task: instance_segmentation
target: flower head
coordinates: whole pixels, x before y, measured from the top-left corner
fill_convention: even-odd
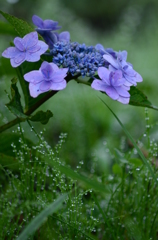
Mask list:
[[[98,90],[104,92],[111,98],[114,100],[116,100],[124,104],[128,104],[129,103],[130,95],[127,90],[124,84],[126,81],[126,80],[127,79],[123,78],[122,71],[118,70],[117,70],[114,72],[104,67],[99,67],[98,70],[98,74],[101,79],[101,80],[96,79],[92,82],[91,87],[96,90]]]
[[[132,64],[126,62],[127,56],[127,52],[125,51],[120,51],[117,53],[117,57],[115,57],[110,54],[104,54],[103,57],[112,67],[114,71],[117,70],[121,70],[124,78],[126,79],[126,81],[125,85],[128,86],[132,86],[132,85],[136,86],[137,84],[137,82],[142,82],[142,78],[141,75],[134,70]]]
[[[50,31],[55,31],[61,28],[61,26],[58,26],[58,22],[51,20],[48,19],[43,21],[41,18],[36,15],[33,15],[32,20],[35,26],[36,24],[37,28],[36,30],[39,31],[37,30]]]
[[[96,72],[100,66],[108,66],[102,55],[92,46],[87,46],[84,44],[80,44],[76,42],[70,42],[72,43],[66,42],[57,42],[53,47],[51,51],[51,52],[53,56],[53,62],[57,64],[58,66],[67,67],[72,76],[79,73],[83,76],[88,76],[93,77]]]
[[[39,70],[35,70],[25,74],[24,77],[25,80],[29,82],[29,87],[30,95],[35,98],[36,97],[40,94],[46,92],[50,90],[61,90],[65,88],[66,86],[66,80],[64,79],[68,70],[69,69],[65,68],[59,69],[57,65],[53,63],[49,63],[45,61],[46,62],[43,62]]]
[[[5,50],[2,54],[2,56],[6,58],[10,58],[11,63],[12,67],[17,67],[23,63],[25,61],[31,62],[35,62],[40,60],[40,55],[47,51],[48,47],[48,45],[42,41],[38,40],[38,36],[37,32],[32,32],[22,37],[24,38],[16,37],[14,40],[15,47],[10,47]]]
[[[45,41],[49,46],[50,49],[52,49],[55,43],[59,41],[65,41],[69,42],[70,40],[70,33],[66,31],[60,33],[54,32],[62,27],[60,26],[58,26],[58,22],[52,20],[46,19],[48,20],[43,20],[39,17],[37,15],[33,15],[32,20],[34,24],[35,25],[37,26],[36,31],[43,37]]]

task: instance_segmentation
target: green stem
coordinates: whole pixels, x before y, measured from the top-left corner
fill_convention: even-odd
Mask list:
[[[19,123],[23,121],[25,121],[25,119],[19,118],[15,118],[15,119],[5,124],[0,127],[0,133],[10,128]]]
[[[29,116],[30,115],[38,108],[45,102],[59,91],[52,91],[50,92],[37,102],[29,109],[25,112],[24,113]]]

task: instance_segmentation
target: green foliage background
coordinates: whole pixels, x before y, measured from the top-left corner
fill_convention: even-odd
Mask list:
[[[31,18],[34,13],[45,19],[49,19],[57,20],[62,27],[62,30],[66,30],[70,31],[72,41],[84,42],[88,45],[94,45],[99,42],[106,47],[110,47],[117,51],[124,50],[128,50],[128,61],[134,65],[134,69],[142,75],[144,80],[143,83],[138,84],[138,88],[142,90],[149,98],[154,105],[158,105],[157,96],[157,77],[158,73],[157,66],[158,59],[157,46],[158,31],[156,26],[157,20],[156,10],[158,6],[157,1],[130,1],[124,5],[124,0],[115,3],[115,7],[112,7],[112,1],[102,1],[98,4],[94,1],[78,1],[60,1],[48,0],[46,3],[40,0],[30,1],[17,1],[17,3],[12,4],[6,1],[1,2],[1,9],[20,18],[28,20],[31,24]],[[67,88],[56,95],[41,107],[41,111],[49,109],[55,114],[46,127],[47,130],[45,134],[46,138],[52,146],[58,140],[58,135],[62,132],[68,133],[68,138],[63,151],[68,162],[75,166],[81,160],[86,160],[89,167],[94,150],[97,151],[100,157],[100,162],[105,164],[104,171],[107,171],[107,163],[104,157],[104,147],[103,142],[107,140],[112,147],[119,143],[122,132],[115,119],[106,111],[98,98],[101,94],[85,86],[79,85],[73,81],[68,84]],[[145,122],[139,120],[144,118],[144,109],[123,105],[110,99],[106,96],[102,96],[103,98],[121,119],[128,129],[130,129],[135,138],[139,137],[145,129]],[[0,104],[1,110],[1,124],[6,122],[12,119],[12,115],[7,111],[4,105],[8,101],[6,93],[3,92],[5,88],[9,94],[10,79],[15,75],[14,69],[11,68],[10,63],[8,59],[0,58],[0,67],[1,85],[0,92],[3,97]],[[8,42],[13,40],[14,30],[11,35],[1,35],[0,51],[2,52],[8,46]],[[157,121],[157,113],[150,110],[150,117],[153,122]],[[152,134],[156,140],[158,137],[157,130],[154,130]],[[44,127],[40,124],[38,124],[39,132]],[[1,34],[5,32],[3,29],[10,26],[6,25],[2,30]],[[27,131],[27,125],[23,124],[24,129]]]
[[[52,110],[53,114],[47,112],[49,120],[48,124],[44,126],[40,123],[31,122],[32,126],[26,123],[22,123],[0,135],[0,230],[0,237],[4,236],[10,239],[14,236],[27,239],[29,231],[36,234],[28,239],[76,239],[106,239],[152,239],[157,240],[158,213],[157,206],[157,182],[158,178],[157,167],[157,152],[158,130],[157,111],[121,104],[96,91],[84,85],[71,81],[64,90],[59,92],[40,107],[40,112],[32,118],[35,122],[38,118],[45,122],[42,118],[42,111]],[[9,0],[0,2],[0,9],[22,19],[27,20],[30,24],[33,13],[44,19],[52,19],[58,21],[62,27],[62,31],[66,30],[70,32],[72,41],[84,42],[88,45],[94,45],[100,43],[117,51],[122,50],[128,50],[128,60],[142,76],[144,81],[138,84],[138,88],[148,96],[153,105],[158,106],[157,94],[158,58],[157,39],[158,41],[157,14],[158,4],[157,0],[112,1],[78,0],[49,0],[45,1],[39,0]],[[9,102],[8,107],[12,112],[15,103],[19,102],[19,97],[13,101],[9,100],[11,80],[12,78],[12,97],[17,90],[15,69],[11,68],[9,59],[0,58],[0,125],[4,124],[13,119],[13,115],[4,105]],[[6,48],[16,35],[13,29],[0,15],[0,45],[0,54]],[[121,128],[116,119],[99,99],[101,97],[119,118],[123,124]],[[23,92],[17,84],[20,94]],[[134,139],[130,136],[129,131]]]

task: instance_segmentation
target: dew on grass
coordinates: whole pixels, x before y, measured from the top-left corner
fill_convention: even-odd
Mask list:
[[[136,167],[136,171],[140,171],[140,170],[139,166],[137,169]]]

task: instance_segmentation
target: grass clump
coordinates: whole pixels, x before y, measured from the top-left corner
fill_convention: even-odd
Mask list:
[[[24,137],[23,129],[19,126],[16,132],[12,134],[18,135],[18,143],[11,142],[11,147],[14,154],[15,163],[7,165],[1,164],[0,207],[0,227],[2,230],[0,233],[0,239],[20,239],[21,235],[27,239],[111,239],[135,239],[154,240],[158,239],[157,232],[158,221],[157,217],[158,213],[158,186],[157,182],[158,178],[157,167],[157,143],[154,139],[151,141],[149,126],[140,139],[137,140],[137,144],[142,153],[150,165],[154,175],[154,179],[148,166],[143,163],[138,154],[137,150],[130,141],[123,137],[118,147],[114,148],[108,147],[108,142],[106,145],[106,152],[108,149],[108,155],[111,159],[111,164],[108,170],[104,173],[100,171],[99,160],[96,155],[94,164],[92,164],[94,170],[89,173],[86,166],[86,162],[81,161],[76,168],[72,169],[65,161],[60,152],[66,139],[67,135],[62,133],[56,146],[53,149],[45,140],[42,133],[38,134],[30,124],[31,131],[38,139],[36,145],[31,145],[29,141]],[[148,124],[148,118],[146,115],[146,124]],[[100,186],[97,191],[97,186]],[[96,185],[93,186],[94,181]]]

